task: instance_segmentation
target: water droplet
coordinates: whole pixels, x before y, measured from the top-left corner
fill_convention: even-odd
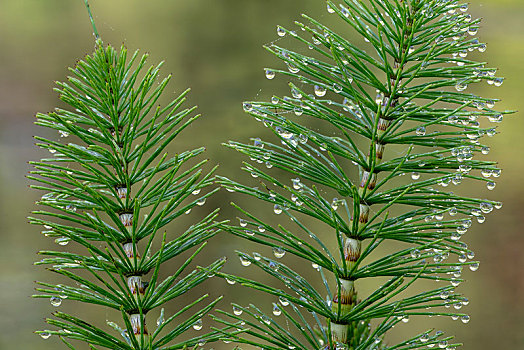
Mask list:
[[[286,32],[281,26],[277,26],[277,35],[281,37],[285,36]]]
[[[461,92],[467,89],[468,85],[462,82],[460,83],[459,83],[455,85],[455,89],[460,92]]]
[[[206,200],[206,198],[202,198],[198,200],[196,204],[199,206],[203,206],[205,204]]]
[[[326,95],[326,91],[327,91],[325,87],[324,86],[316,85],[315,84],[314,89],[315,95],[319,97],[322,97]]]
[[[240,316],[243,312],[244,311],[240,308],[236,306],[233,306],[233,313],[238,316]]]
[[[285,254],[285,250],[281,247],[273,247],[273,253],[276,258],[282,258]]]
[[[241,227],[246,227],[247,225],[247,221],[241,218],[239,218],[239,223]]]
[[[491,176],[492,174],[492,170],[490,169],[483,169],[482,168],[481,173],[482,176],[487,178]]]
[[[261,225],[259,226],[258,227],[258,231],[262,233],[266,231],[265,227]]]
[[[339,84],[335,83],[333,85],[333,90],[335,93],[339,93],[342,92],[343,88]]]
[[[51,334],[46,332],[42,333],[39,333],[41,338],[44,339],[49,339],[51,336]]]
[[[303,109],[299,107],[295,107],[294,110],[294,114],[297,116],[301,116],[303,113]]]
[[[333,198],[331,205],[331,207],[335,212],[338,208],[339,203],[338,198]]]
[[[197,190],[192,191],[193,196],[194,195],[198,195],[201,191],[201,189],[195,189]]]
[[[66,246],[70,241],[70,238],[66,237],[62,237],[55,239],[55,243],[62,246]]]
[[[164,316],[164,312],[165,312],[164,308],[161,308],[161,311],[159,316],[156,322],[157,327],[161,326],[164,322],[165,321]]]
[[[202,320],[200,319],[196,321],[193,325],[193,329],[198,331],[202,329],[203,325]]]
[[[275,304],[273,307],[273,314],[276,316],[280,316],[282,312],[282,310],[278,307],[279,306]]]
[[[260,261],[261,259],[261,255],[259,253],[255,252],[254,251],[253,256],[256,261]]]
[[[419,257],[420,259],[421,253],[419,249],[415,249],[413,250],[412,250],[410,254],[412,258],[418,259]]]
[[[420,136],[424,136],[426,133],[426,128],[423,126],[416,128],[416,134]]]
[[[277,204],[275,204],[274,207],[273,212],[274,210],[274,213],[278,215],[282,213],[283,210],[281,206]]]
[[[226,277],[226,279],[225,277],[227,283],[231,285],[233,285],[237,282],[233,280]]]
[[[489,153],[490,149],[490,147],[486,146],[484,148],[483,146],[481,150],[482,154],[487,155]]]
[[[291,180],[292,182],[293,188],[296,190],[298,190],[303,186],[302,183],[301,183],[299,178],[295,178]]]
[[[438,343],[439,348],[443,348],[442,349],[447,347],[448,346],[448,342],[445,340],[443,340]]]
[[[271,98],[271,103],[273,104],[277,104],[279,101],[278,97],[274,96]]]
[[[487,184],[486,185],[488,190],[493,190],[495,188],[496,184],[495,182],[487,182]]]
[[[251,265],[251,261],[246,257],[245,256],[241,256],[239,257],[241,264],[241,265],[246,267]]]
[[[279,297],[279,301],[282,306],[284,306],[284,307],[289,305],[289,301],[286,299],[282,297]]]
[[[288,64],[287,67],[289,71],[289,72],[293,73],[297,73],[299,72],[299,68],[296,67],[290,64]]]
[[[478,47],[478,51],[482,53],[486,51],[487,49],[487,45],[484,43],[480,44]]]
[[[298,89],[294,88],[291,91],[293,97],[297,99],[298,99],[302,98],[302,94]]]
[[[494,81],[493,82],[494,86],[499,87],[503,84],[503,80],[505,79],[501,78],[496,78],[492,80]]]
[[[471,271],[477,271],[479,267],[479,262],[475,262],[471,264],[470,263],[469,267]]]
[[[59,307],[61,305],[62,301],[62,299],[58,297],[51,297],[50,300],[51,305],[57,307]]]
[[[496,134],[496,130],[492,128],[493,129],[489,129],[486,131],[486,135],[490,137],[494,136]]]
[[[491,203],[487,202],[484,202],[480,204],[480,210],[484,213],[490,213],[493,209],[493,205]]]
[[[414,172],[411,174],[411,178],[414,180],[418,180],[420,177],[420,173],[418,172]]]
[[[470,320],[470,316],[468,315],[464,315],[460,317],[462,322],[464,323],[468,323]]]
[[[253,105],[251,103],[245,102],[244,101],[243,106],[244,111],[249,112],[251,112],[253,109]]]
[[[271,80],[274,79],[276,74],[275,71],[268,69],[265,70],[265,75],[267,79]]]
[[[449,291],[443,291],[440,293],[440,297],[443,299],[447,299],[449,296]]]

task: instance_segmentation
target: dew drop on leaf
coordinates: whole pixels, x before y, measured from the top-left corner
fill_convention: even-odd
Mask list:
[[[325,87],[319,85],[315,85],[314,88],[315,95],[319,97],[322,97],[326,95],[326,91],[327,91]]]
[[[279,305],[274,305],[273,309],[272,313],[273,311],[273,315],[278,316],[280,316],[282,312],[282,310],[277,306]]]
[[[40,333],[40,337],[43,339],[49,339],[51,335],[50,333],[44,332],[45,333]]]
[[[234,315],[239,316],[243,313],[243,310],[235,306],[233,306],[233,311]]]
[[[202,329],[203,325],[202,320],[200,319],[196,321],[193,325],[193,329],[197,330],[197,331]]]
[[[251,261],[246,258],[247,257],[241,256],[240,255],[240,259],[239,257],[242,266],[246,267],[250,265],[251,265]]]
[[[265,70],[265,75],[267,79],[271,80],[274,79],[276,74],[275,71],[268,69]]]
[[[50,300],[51,305],[57,307],[59,307],[61,305],[62,301],[62,299],[58,297],[51,297]]]
[[[282,258],[285,254],[285,250],[281,247],[273,247],[273,253],[276,258]]]
[[[470,316],[468,315],[465,315],[461,316],[461,319],[462,323],[468,323],[470,320]]]
[[[164,322],[164,308],[162,308],[160,314],[160,315],[157,320],[156,323],[157,327],[161,326]]]

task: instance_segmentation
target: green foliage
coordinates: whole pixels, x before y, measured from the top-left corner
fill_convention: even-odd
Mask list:
[[[188,90],[163,107],[157,104],[171,77],[159,79],[160,65],[145,69],[147,55],[139,56],[137,51],[129,58],[126,48],[116,50],[98,40],[95,52],[77,63],[66,83],[59,83],[56,90],[69,108],[38,115],[36,124],[60,133],[61,139],[37,137],[39,147],[50,152],[53,156],[33,163],[34,169],[29,177],[38,183],[31,187],[45,192],[38,204],[46,208],[34,212],[31,223],[44,226],[43,235],[56,238],[58,245],[64,246],[70,241],[75,243],[72,250],[40,251],[45,257],[36,264],[49,266],[49,270],[71,280],[69,284],[40,283],[36,297],[50,299],[53,306],[59,306],[63,299],[102,306],[116,311],[122,316],[123,324],[107,321],[107,327],[100,328],[78,317],[57,311],[45,321],[56,328],[38,332],[43,338],[58,335],[70,349],[75,349],[66,339],[85,341],[93,349],[174,349],[190,347],[220,336],[216,331],[201,335],[182,335],[192,327],[200,331],[203,316],[220,300],[206,301],[207,294],[193,301],[164,320],[164,304],[198,286],[209,277],[209,273],[200,269],[192,270],[190,266],[207,241],[218,232],[217,209],[177,233],[161,232],[167,225],[197,206],[201,206],[217,189],[210,188],[214,180],[214,170],[202,170],[207,160],[196,160],[204,151],[204,147],[169,155],[166,149],[177,136],[199,116],[194,114],[195,108],[182,108]],[[175,272],[170,272],[163,280],[159,275],[163,264],[173,258],[192,251]],[[146,318],[153,311],[161,313],[155,330],[151,324],[146,328]],[[206,267],[211,273],[220,269],[225,260],[219,260]]]
[[[291,96],[273,96],[269,102],[257,101],[244,103],[244,111],[271,130],[277,143],[255,139],[253,144],[231,142],[227,145],[269,169],[245,161],[243,169],[259,181],[256,187],[222,177],[218,181],[227,189],[267,202],[277,215],[288,217],[293,226],[274,225],[235,205],[243,216],[239,225],[227,225],[225,229],[235,235],[272,248],[277,260],[287,254],[297,257],[319,271],[323,282],[319,286],[275,259],[238,252],[243,266],[254,265],[276,279],[275,285],[222,273],[229,280],[278,297],[281,303],[274,305],[273,314],[286,319],[284,324],[253,305],[246,307],[235,306],[233,313],[224,312],[216,319],[230,327],[242,327],[249,336],[231,335],[234,341],[261,346],[265,349],[414,349],[434,345],[455,348],[443,334],[424,332],[398,344],[390,345],[383,336],[396,324],[418,315],[442,315],[468,322],[470,317],[458,309],[469,302],[455,290],[464,267],[477,270],[479,262],[471,261],[473,254],[461,240],[473,221],[484,222],[484,215],[501,206],[498,202],[464,195],[453,187],[467,181],[494,188],[491,178],[501,175],[495,162],[483,159],[490,149],[480,142],[483,136],[493,136],[497,131],[486,122],[500,122],[505,113],[494,110],[495,100],[467,92],[466,87],[483,82],[500,87],[503,79],[495,76],[496,70],[467,57],[487,47],[475,37],[480,21],[467,14],[467,5],[453,0],[344,0],[340,6],[328,0],[328,12],[337,16],[362,39],[362,45],[354,44],[311,17],[304,15],[306,23],[296,22],[299,30],[293,32],[278,26],[277,34],[302,44],[298,50],[285,49],[276,42],[265,48],[286,64],[287,69],[266,68],[266,78],[282,76],[289,80]],[[385,282],[367,295],[358,292],[359,281],[380,276]],[[440,280],[440,285],[417,293],[409,288],[416,280]],[[290,182],[278,175],[284,171],[295,177]],[[315,221],[321,223],[322,231],[317,232],[311,227]]]

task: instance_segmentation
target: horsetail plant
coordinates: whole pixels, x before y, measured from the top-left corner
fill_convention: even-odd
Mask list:
[[[44,340],[55,334],[72,350],[76,340],[87,343],[91,349],[169,349],[190,348],[217,338],[221,334],[213,331],[200,336],[191,331],[202,329],[202,318],[220,300],[206,301],[207,295],[188,301],[186,295],[182,308],[168,317],[163,305],[197,287],[224,264],[224,260],[215,261],[204,270],[190,267],[209,239],[219,231],[216,210],[197,220],[188,228],[166,226],[205,202],[218,189],[213,189],[214,169],[204,170],[205,160],[196,160],[204,151],[204,147],[168,155],[168,149],[179,134],[196,120],[195,107],[182,107],[189,89],[163,107],[158,103],[171,77],[159,79],[159,70],[162,64],[146,69],[147,55],[140,56],[137,51],[129,58],[125,47],[118,50],[101,42],[93,24],[97,39],[94,53],[76,63],[67,82],[57,83],[61,100],[69,107],[38,115],[36,124],[58,132],[60,139],[37,137],[39,147],[50,152],[52,156],[33,163],[34,169],[29,177],[38,183],[31,187],[45,192],[38,204],[46,208],[34,212],[31,223],[44,226],[44,236],[53,237],[61,247],[74,241],[74,249],[38,252],[46,257],[35,264],[50,266],[49,270],[67,278],[71,283],[58,284],[39,282],[37,298],[48,298],[53,306],[58,307],[64,299],[95,305],[116,311],[105,327],[59,310],[45,320],[53,329],[38,332]],[[185,257],[174,271],[166,271],[165,263],[185,253]],[[155,327],[149,321],[154,310],[158,318]],[[121,317],[120,326],[115,320]]]
[[[279,302],[273,304],[273,315],[254,305],[247,307],[234,304],[232,313],[224,311],[216,319],[226,325],[243,329],[246,333],[230,335],[230,340],[269,349],[410,349],[433,347],[456,349],[451,336],[429,330],[394,345],[383,337],[398,323],[420,315],[443,315],[467,323],[471,318],[460,310],[469,300],[456,291],[464,266],[474,271],[480,266],[462,239],[474,221],[484,222],[486,214],[501,207],[501,203],[462,194],[456,186],[466,181],[491,190],[496,186],[491,177],[501,176],[495,162],[484,159],[490,148],[480,141],[497,133],[490,123],[499,123],[505,113],[494,110],[495,100],[466,92],[467,87],[481,82],[500,87],[504,79],[495,76],[497,71],[469,57],[487,49],[476,37],[480,21],[467,13],[468,5],[451,0],[345,0],[340,4],[327,0],[327,11],[337,17],[360,38],[361,45],[356,45],[309,16],[303,15],[306,23],[296,22],[299,30],[292,31],[279,26],[276,35],[297,42],[298,49],[287,49],[274,42],[266,48],[286,65],[285,69],[266,68],[265,75],[271,80],[278,76],[288,79],[291,96],[273,96],[269,102],[244,102],[244,111],[271,130],[278,142],[274,143],[255,138],[251,144],[230,141],[227,146],[248,156],[254,163],[245,162],[243,169],[256,178],[256,188],[221,176],[218,181],[228,190],[248,195],[269,204],[276,214],[290,219],[291,223],[275,225],[249,210],[234,205],[242,214],[239,225],[227,224],[224,229],[235,235],[272,248],[276,259],[238,251],[242,266],[254,265],[275,279],[275,285],[220,272],[221,277],[277,297]],[[279,260],[286,254],[307,262],[320,272],[321,279],[311,279],[307,271],[296,271]],[[438,281],[437,287],[426,284],[422,291],[413,291],[412,285],[424,280]],[[359,291],[359,285],[375,283],[375,289],[368,293]],[[291,174],[291,181],[281,177],[283,173]]]

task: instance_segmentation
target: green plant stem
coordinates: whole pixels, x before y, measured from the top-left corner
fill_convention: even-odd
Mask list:
[[[352,200],[358,200],[361,209],[365,206],[369,212],[370,206],[366,200],[369,185],[375,187],[378,177],[374,171],[376,166],[381,162],[382,155],[378,156],[377,153],[378,147],[382,147],[381,153],[385,151],[385,144],[381,142],[380,137],[383,136],[385,130],[380,131],[379,124],[382,122],[389,126],[390,120],[387,115],[387,111],[395,99],[394,103],[398,103],[397,91],[401,81],[400,74],[404,69],[407,50],[409,46],[405,41],[401,50],[401,57],[395,59],[395,69],[397,69],[397,76],[390,77],[393,83],[390,89],[389,97],[386,105],[379,104],[377,110],[370,147],[370,152],[367,161],[367,169],[362,169],[359,184],[363,184],[363,188],[359,188],[359,194]],[[408,20],[408,26],[405,26],[402,31],[402,37],[411,42],[412,32],[412,11],[416,11],[420,8],[416,6],[410,10]],[[340,329],[336,327],[331,327],[331,338],[334,344],[338,340],[343,339],[347,343],[347,336],[341,336]],[[355,213],[354,217],[356,230],[353,233],[359,235],[361,220]],[[349,308],[341,309],[342,313],[342,317],[350,311],[352,306],[350,303]],[[341,294],[340,288],[342,288],[339,283],[337,286],[337,295]],[[382,116],[382,108],[385,107],[386,115]],[[362,224],[367,224],[367,214]],[[356,290],[353,286],[353,292],[356,296]],[[361,239],[357,239],[361,244]],[[358,253],[360,259],[360,249]],[[359,216],[363,215],[359,212]]]
[[[93,28],[93,32],[96,40],[100,39],[99,33],[98,32],[93,18],[92,13],[90,9],[89,1],[88,0],[84,0],[85,5]]]

